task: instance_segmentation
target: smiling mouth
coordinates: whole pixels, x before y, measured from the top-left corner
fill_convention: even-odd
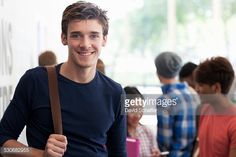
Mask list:
[[[94,51],[92,52],[77,52],[79,55],[84,56],[88,56],[96,52]]]

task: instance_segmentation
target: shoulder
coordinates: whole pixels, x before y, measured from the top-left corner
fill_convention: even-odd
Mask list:
[[[152,141],[154,137],[154,133],[153,132],[148,126],[142,125],[140,124],[137,129],[138,129],[138,131],[141,137],[141,135],[144,135],[150,139],[148,140],[151,140]]]
[[[30,82],[45,78],[47,78],[47,74],[46,69],[47,68],[43,67],[38,66],[38,67],[33,68],[26,71],[23,75],[20,80],[20,82],[25,82],[30,83]]]
[[[110,78],[98,71],[97,72],[97,84],[103,88],[106,88],[104,89],[110,92],[108,93],[117,93],[122,94],[123,92],[122,86],[121,85]]]
[[[230,119],[230,123],[233,128],[236,129],[236,115],[235,117],[236,113],[236,106],[231,106],[229,110],[230,110],[228,113],[231,118]]]
[[[143,125],[140,125],[140,126],[144,131],[145,129],[145,132],[149,135],[153,135],[153,133],[151,129],[147,126]]]
[[[189,86],[185,83],[178,83],[176,86],[178,87],[176,88],[168,94],[172,96],[172,97],[174,96],[178,98],[179,102],[179,103],[192,104],[187,106],[191,106],[195,108],[200,104],[200,100],[199,96],[195,90],[191,87]]]
[[[47,78],[46,69],[44,72],[43,67],[37,67],[28,70],[22,75],[16,87],[15,91],[14,98],[21,96],[27,96],[27,95],[31,97],[34,93],[34,91],[39,91],[37,90],[44,88],[42,87],[46,87],[47,83]],[[44,74],[45,72],[45,76],[43,76]]]
[[[211,105],[209,104],[202,104],[200,110],[200,115],[208,115],[212,113],[213,111],[213,109]]]
[[[233,117],[232,115],[230,119],[228,122],[229,123],[228,128],[228,132],[230,136],[231,137],[235,138],[233,139],[236,140],[236,117],[234,113]]]
[[[24,76],[28,77],[39,76],[45,75],[46,73],[47,72],[45,67],[44,67],[39,66],[34,68],[27,70],[24,75]]]

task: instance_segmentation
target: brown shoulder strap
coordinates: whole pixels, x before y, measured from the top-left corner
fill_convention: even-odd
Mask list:
[[[53,122],[55,135],[56,134],[62,134],[62,127],[61,110],[59,97],[58,84],[56,72],[56,70],[54,66],[49,66],[45,68],[47,68],[48,76],[49,91],[50,99],[51,109]]]

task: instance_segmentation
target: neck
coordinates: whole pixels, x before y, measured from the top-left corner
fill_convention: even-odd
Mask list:
[[[73,81],[79,83],[88,83],[93,80],[94,76],[95,78],[96,69],[94,68],[83,68],[76,66],[76,67],[72,65],[69,65],[68,62],[66,62],[61,65],[60,74]]]
[[[131,137],[136,137],[136,132],[137,126],[133,126],[129,125],[127,126],[128,128],[128,133],[129,133]]]
[[[163,78],[161,79],[161,83],[166,84],[172,84],[177,82],[178,81],[174,78],[169,79]]]
[[[223,111],[233,104],[231,102],[225,95],[220,94],[218,95],[217,96],[215,102],[213,106],[213,109],[214,107],[215,111],[220,111],[218,112]]]

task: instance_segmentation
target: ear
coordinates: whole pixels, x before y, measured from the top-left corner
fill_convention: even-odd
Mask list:
[[[105,36],[103,36],[102,46],[104,47],[106,45],[107,39],[107,35]]]
[[[67,45],[67,38],[65,34],[63,32],[61,35],[61,40],[63,45]]]
[[[212,86],[213,91],[215,91],[215,93],[221,93],[221,86],[219,82],[218,82],[213,85]]]

